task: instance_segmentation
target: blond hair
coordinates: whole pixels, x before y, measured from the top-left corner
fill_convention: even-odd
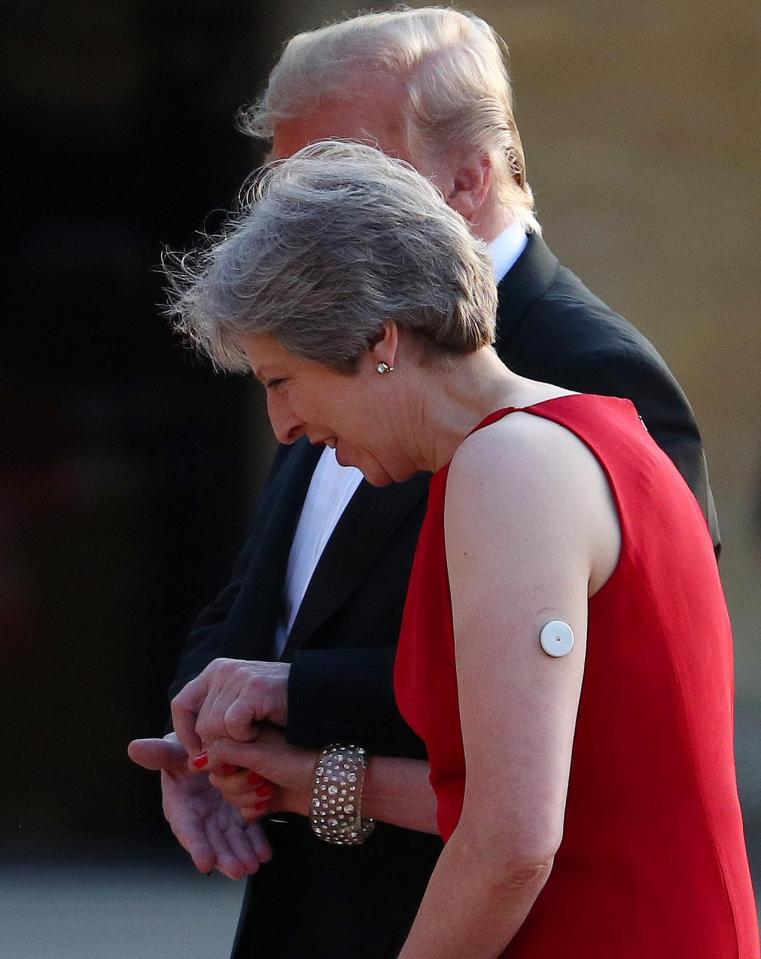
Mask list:
[[[401,81],[408,95],[400,107],[405,139],[411,155],[421,167],[445,151],[466,147],[488,152],[493,162],[498,200],[528,229],[541,232],[534,215],[533,194],[526,178],[525,156],[515,120],[505,45],[489,24],[474,15],[446,8],[430,7],[362,15],[296,35],[287,43],[261,98],[239,115],[242,130],[260,138],[271,139],[277,122],[302,117],[305,111],[324,99],[352,100],[351,80],[361,77],[363,81]]]

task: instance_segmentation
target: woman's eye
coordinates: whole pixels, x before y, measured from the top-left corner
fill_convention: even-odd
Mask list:
[[[268,381],[265,385],[267,389],[277,388],[285,382],[285,378],[276,378]]]

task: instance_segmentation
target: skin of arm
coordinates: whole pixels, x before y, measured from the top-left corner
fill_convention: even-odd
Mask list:
[[[453,613],[460,717],[467,771],[462,816],[438,862],[400,959],[488,959],[499,956],[519,929],[548,878],[561,840],[575,722],[584,670],[587,599],[610,576],[617,562],[620,538],[616,513],[603,471],[589,450],[571,432],[531,414],[514,414],[466,439],[454,458],[448,478],[445,529]],[[568,655],[553,659],[542,651],[538,634],[545,623],[558,618],[572,625],[575,645]]]
[[[288,744],[282,731],[274,727],[265,727],[255,742],[244,744],[225,738],[217,740],[209,748],[209,779],[228,803],[239,808],[245,819],[255,819],[264,813],[254,807],[261,800],[262,791],[251,784],[248,779],[252,772],[267,780],[272,786],[268,807],[269,812],[285,811],[308,816],[314,781],[314,771],[319,755],[319,750],[299,748]],[[401,827],[422,832],[437,833],[435,817],[435,797],[429,782],[429,765],[426,761],[399,757],[372,756],[369,761],[362,792],[362,815]],[[232,773],[224,771],[231,766],[239,767],[244,771]]]

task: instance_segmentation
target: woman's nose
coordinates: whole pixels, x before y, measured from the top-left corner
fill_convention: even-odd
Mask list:
[[[288,445],[293,443],[304,434],[304,424],[301,419],[296,416],[286,403],[282,399],[269,397],[268,402],[268,413],[273,430],[279,443]]]

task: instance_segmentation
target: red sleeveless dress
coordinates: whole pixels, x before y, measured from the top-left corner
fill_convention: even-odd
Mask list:
[[[733,665],[731,629],[709,534],[699,506],[668,457],[652,442],[629,400],[573,394],[520,410],[558,423],[578,436],[602,464],[617,504],[622,534],[621,556],[612,577],[590,601],[586,664],[574,740],[563,839],[550,876],[525,922],[502,955],[508,959],[759,959],[758,924],[744,842],[733,757]],[[448,466],[433,476],[407,597],[395,673],[396,696],[404,717],[427,745],[442,837],[448,840],[461,814],[466,772],[460,728],[451,607],[444,538],[444,508]],[[476,429],[486,427],[516,410],[507,408],[490,415]]]

